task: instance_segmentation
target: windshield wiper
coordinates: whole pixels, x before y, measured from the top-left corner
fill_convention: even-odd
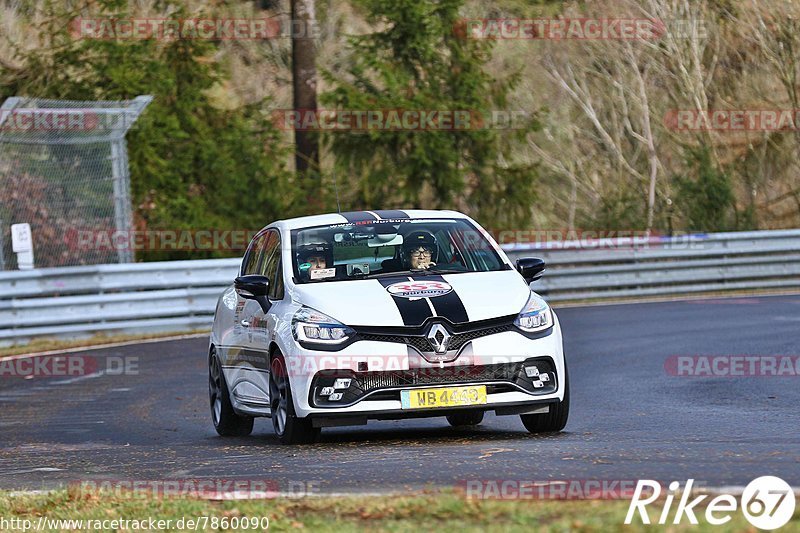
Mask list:
[[[416,275],[417,271],[405,270],[400,271],[386,272],[381,272],[366,274],[358,276],[360,278],[367,278],[374,279],[386,277],[401,276]]]
[[[379,278],[401,276],[399,277],[408,276],[421,276],[445,274],[465,273],[470,271],[463,270],[430,268],[432,269],[406,270],[387,272],[380,272],[361,275],[357,278],[366,278],[375,279]]]
[[[423,274],[449,274],[466,273],[470,271],[465,270],[452,269],[442,268],[431,268],[425,270],[419,271]]]

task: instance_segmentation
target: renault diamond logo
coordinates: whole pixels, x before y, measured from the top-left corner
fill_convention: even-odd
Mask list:
[[[427,339],[437,354],[441,354],[446,353],[451,336],[445,328],[440,324],[435,324],[428,330]]]

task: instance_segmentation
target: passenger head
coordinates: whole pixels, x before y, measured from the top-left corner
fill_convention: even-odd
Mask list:
[[[427,269],[431,266],[435,265],[438,258],[438,249],[435,237],[429,231],[415,231],[404,237],[403,248],[403,260],[406,267],[413,270]]]

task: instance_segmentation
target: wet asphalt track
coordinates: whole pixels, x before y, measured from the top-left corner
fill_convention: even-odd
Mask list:
[[[268,418],[258,420],[252,437],[226,440],[214,434],[208,410],[204,337],[89,351],[93,357],[139,356],[139,375],[90,377],[76,380],[60,378],[0,378],[0,488],[41,489],[81,479],[257,478],[277,480],[282,490],[301,481],[312,482],[323,491],[393,491],[430,486],[448,486],[470,479],[655,479],[665,481],[693,478],[707,485],[744,485],[757,476],[772,474],[800,487],[800,377],[686,378],[668,376],[663,366],[668,355],[715,354],[800,355],[800,296],[778,296],[559,309],[571,372],[572,414],[565,432],[554,436],[528,435],[517,417],[488,417],[476,430],[452,430],[443,418],[371,423],[367,426],[324,429],[321,444],[291,447],[278,445]]]

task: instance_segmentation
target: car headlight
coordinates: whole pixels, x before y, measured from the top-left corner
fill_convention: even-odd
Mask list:
[[[551,309],[545,301],[532,291],[526,304],[513,323],[524,332],[532,333],[548,329],[553,325],[553,317]]]
[[[341,344],[348,340],[351,336],[355,334],[355,331],[345,325],[325,314],[311,308],[303,306],[295,314],[292,321],[294,338],[299,342],[303,342],[323,344]]]

